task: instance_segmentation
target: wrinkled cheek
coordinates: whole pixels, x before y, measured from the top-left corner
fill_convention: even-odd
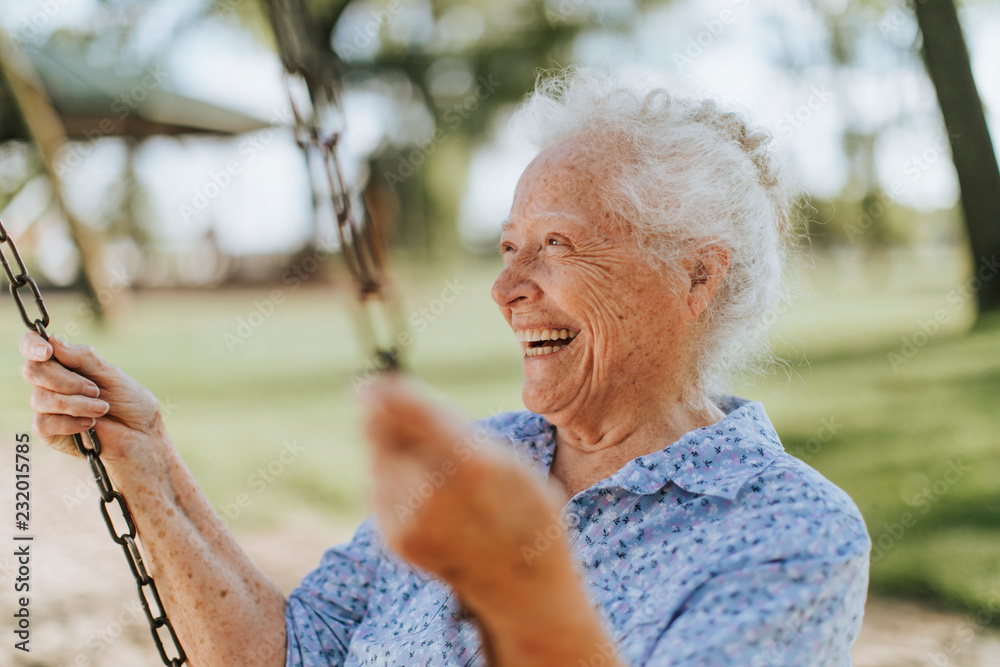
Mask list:
[[[617,304],[608,303],[600,310],[595,310],[588,323],[590,338],[589,342],[593,351],[594,360],[611,359],[620,356],[620,351],[629,347],[631,338],[635,336],[636,330],[634,320],[628,316],[627,312]]]
[[[627,356],[618,345],[608,345],[604,351],[596,351],[592,363],[592,369],[589,374],[593,383],[597,387],[610,387],[615,385],[615,379],[621,379],[623,372],[623,362]]]

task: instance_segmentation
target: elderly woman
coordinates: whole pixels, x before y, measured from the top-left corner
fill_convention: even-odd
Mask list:
[[[864,606],[870,545],[860,513],[845,493],[784,451],[762,405],[722,394],[726,378],[755,354],[765,316],[780,286],[788,219],[779,182],[766,151],[766,135],[712,103],[678,99],[644,82],[625,84],[584,69],[544,80],[519,113],[519,125],[532,129],[542,150],[521,176],[500,245],[504,265],[491,294],[522,348],[524,412],[501,414],[467,428],[398,379],[386,379],[365,394],[374,474],[374,518],[363,523],[351,543],[328,550],[318,566],[287,599],[234,542],[171,444],[152,395],[88,348],[26,334],[21,345],[38,435],[59,450],[75,451],[68,435],[94,425],[104,444],[106,465],[129,499],[164,601],[194,665],[502,665],[506,666],[691,665],[847,665]]]

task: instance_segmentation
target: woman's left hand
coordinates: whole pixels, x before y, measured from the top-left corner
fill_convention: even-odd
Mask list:
[[[450,413],[425,402],[399,378],[386,378],[364,392],[369,409],[366,432],[373,451],[375,514],[388,545],[408,561],[440,577],[454,588],[465,605],[476,614],[491,667],[547,667],[554,664],[601,664],[620,667],[615,648],[588,598],[573,563],[560,520],[558,506],[540,479],[518,463],[510,450],[491,440],[485,431],[472,431]]]
[[[489,603],[493,597],[518,585],[534,585],[534,580],[554,567],[572,570],[565,541],[538,537],[561,533],[557,509],[540,479],[518,463],[513,454],[484,433],[472,431],[452,414],[430,404],[399,378],[387,378],[370,387],[364,394],[369,410],[366,433],[373,450],[375,513],[388,545],[412,563],[441,577],[455,588],[472,607],[476,602]]]

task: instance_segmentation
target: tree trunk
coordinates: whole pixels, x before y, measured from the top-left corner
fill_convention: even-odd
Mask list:
[[[969,56],[953,0],[917,0],[914,4],[917,19],[923,38],[923,56],[928,73],[933,83],[950,140],[961,193],[962,205],[972,253],[973,269],[982,285],[978,294],[979,313],[1000,310],[1000,280],[996,266],[996,257],[1000,255],[1000,170],[991,140],[983,108],[972,73]]]

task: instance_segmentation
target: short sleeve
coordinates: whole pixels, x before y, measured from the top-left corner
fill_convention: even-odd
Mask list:
[[[710,665],[742,665],[753,667],[850,666],[849,652],[860,628],[867,591],[870,542],[862,524],[841,533],[843,540],[825,553],[803,552],[785,559],[751,564],[713,576],[691,594],[661,636],[649,656],[641,664],[651,667]],[[855,523],[850,517],[841,517],[840,525]]]
[[[287,654],[285,665],[297,667],[339,666],[344,664],[353,631],[361,621],[366,612],[375,574],[382,551],[373,518],[368,518],[359,528],[351,542],[329,549],[324,555],[318,568],[311,572],[290,595],[286,609]]]

